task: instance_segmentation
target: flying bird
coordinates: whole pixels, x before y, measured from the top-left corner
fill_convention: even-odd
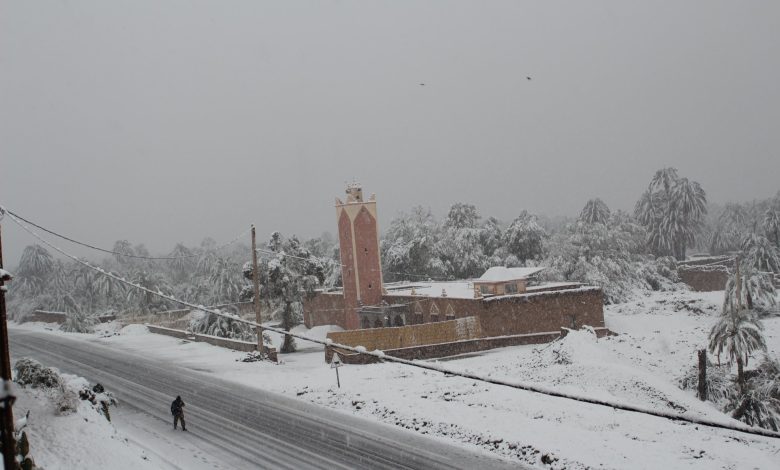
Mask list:
[[[531,79],[531,77],[530,76],[526,76],[526,79],[530,81]]]
[[[418,85],[422,86],[425,86],[425,83],[421,83]]]

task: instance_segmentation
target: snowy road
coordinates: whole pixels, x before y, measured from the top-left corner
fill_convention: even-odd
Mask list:
[[[156,448],[148,450],[174,467],[187,468],[187,464],[172,458],[173,450],[166,459],[166,443],[185,439],[190,447],[199,449],[203,455],[193,456],[220,468],[389,468],[462,468],[466,469],[519,468],[518,463],[508,463],[386,425],[365,420],[265,391],[218,379],[194,370],[124,352],[117,352],[103,345],[66,338],[59,335],[13,329],[10,337],[12,358],[31,357],[65,372],[83,376],[92,382],[99,382],[116,395],[125,409],[129,407],[146,414],[145,420],[156,428],[148,430],[150,434],[160,436]],[[171,438],[169,402],[180,393],[186,402],[187,421],[191,432]]]

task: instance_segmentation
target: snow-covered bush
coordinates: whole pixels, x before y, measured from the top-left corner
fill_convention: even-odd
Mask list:
[[[212,313],[199,310],[194,310],[191,314],[188,330],[195,333],[245,341],[256,341],[256,335],[254,329],[248,324],[238,321],[238,317],[235,319],[219,316]]]
[[[749,425],[762,427],[776,431],[780,430],[780,400],[755,389],[751,388],[731,402],[725,411],[730,412],[734,418],[744,422]]]
[[[780,430],[780,364],[766,356],[757,369],[745,374],[750,377],[747,381],[744,393],[735,396],[726,407],[725,411],[730,412],[734,418],[742,421],[749,425],[762,427],[776,431]]]
[[[15,375],[15,382],[22,386],[29,386],[32,388],[45,388],[47,389],[61,386],[61,378],[57,371],[51,368],[42,366],[38,361],[30,358],[23,358],[16,361],[14,365]]]
[[[60,327],[62,331],[74,333],[89,333],[93,332],[94,327],[97,322],[96,318],[84,312],[77,308],[76,308],[66,314],[65,320]]]
[[[104,415],[107,420],[111,422],[109,407],[117,405],[117,401],[111,393],[106,391],[101,384],[98,383],[91,388],[83,387],[79,390],[79,398],[83,401],[89,401],[98,412]]]
[[[706,382],[706,395],[708,400],[720,405],[724,406],[735,398],[737,394],[734,377],[730,373],[730,367],[726,366],[718,366],[707,359]],[[699,370],[697,365],[688,369],[678,381],[680,388],[684,390],[689,390],[698,391],[698,386]]]

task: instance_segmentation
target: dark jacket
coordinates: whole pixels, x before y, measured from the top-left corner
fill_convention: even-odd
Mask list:
[[[178,398],[172,402],[171,407],[171,411],[172,415],[176,416],[177,415],[183,414],[183,408],[185,405],[183,401],[179,398]]]

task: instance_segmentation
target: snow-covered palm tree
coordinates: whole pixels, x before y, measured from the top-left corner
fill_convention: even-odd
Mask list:
[[[764,327],[752,308],[750,294],[743,295],[747,289],[743,289],[743,278],[740,274],[740,265],[738,264],[735,273],[728,282],[725,294],[723,309],[720,319],[713,327],[709,335],[709,350],[717,356],[719,363],[722,353],[727,353],[730,363],[737,362],[739,386],[744,390],[744,366],[747,366],[749,358],[754,352],[766,349],[766,345],[762,332]]]
[[[679,261],[685,258],[686,247],[693,245],[702,220],[707,211],[706,195],[699,183],[691,181],[686,178],[679,178],[672,188],[669,219],[674,220],[675,228],[673,232],[675,255]]]
[[[745,263],[760,271],[769,272],[780,273],[780,255],[777,248],[765,237],[754,233],[747,233],[742,242],[742,250],[745,254]]]
[[[678,179],[678,173],[676,168],[670,167],[657,170],[652,179],[651,178],[650,189],[658,189],[663,191],[667,198],[671,196],[672,187],[673,187]]]
[[[149,313],[152,308],[162,308],[166,305],[164,299],[152,293],[136,288],[128,288],[127,300],[136,304],[142,313]],[[170,292],[170,286],[165,278],[162,274],[155,272],[137,271],[132,280],[133,283],[150,290],[154,292],[161,292],[165,293]]]
[[[238,301],[242,287],[241,278],[241,268],[237,265],[224,258],[216,258],[211,270],[211,274],[209,280],[212,285],[212,303],[214,304]]]
[[[591,224],[598,223],[605,224],[609,221],[610,215],[610,211],[607,205],[599,198],[595,198],[588,201],[582,210],[579,217],[579,221],[584,223]]]
[[[42,246],[36,244],[25,247],[22,254],[19,265],[18,272],[19,276],[33,276],[42,278],[46,278],[49,274],[54,264],[54,259],[50,253]]]
[[[177,243],[173,250],[168,256],[173,258],[167,261],[175,280],[181,281],[185,280],[193,269],[194,259],[192,251],[181,243]]]
[[[706,212],[706,194],[699,184],[684,178],[680,178],[675,168],[666,168],[657,171],[646,191],[642,194],[635,207],[635,217],[647,230],[649,247],[657,255],[666,255],[673,254],[679,261],[685,258],[686,248],[694,244],[704,216]]]
[[[134,255],[134,251],[131,243],[127,240],[119,240],[114,243],[112,251],[119,254],[114,255],[118,263],[121,265],[129,264],[130,260],[126,255]]]
[[[768,236],[774,237],[775,246],[780,250],[780,210],[774,207],[768,207],[764,214],[763,223],[764,229]]]

